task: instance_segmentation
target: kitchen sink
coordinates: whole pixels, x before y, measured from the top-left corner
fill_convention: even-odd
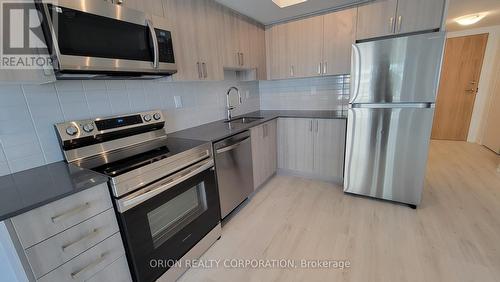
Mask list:
[[[231,123],[236,124],[240,123],[241,124],[247,124],[263,119],[263,117],[243,117],[241,118],[233,119],[229,121],[224,121],[227,123]]]

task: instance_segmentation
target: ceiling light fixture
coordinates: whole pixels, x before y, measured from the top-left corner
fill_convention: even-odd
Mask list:
[[[298,4],[308,1],[306,0],[272,0],[275,4],[281,8],[283,8]]]
[[[483,19],[487,14],[488,13],[476,13],[478,14],[473,14],[460,17],[455,19],[456,22],[461,25],[471,25],[476,23]]]

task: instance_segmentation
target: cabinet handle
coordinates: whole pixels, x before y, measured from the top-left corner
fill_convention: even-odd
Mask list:
[[[400,16],[398,17],[397,28],[397,32],[400,32],[401,31],[402,23],[402,16]]]
[[[325,61],[323,65],[323,74],[327,74],[328,70],[328,63]]]
[[[205,80],[208,76],[206,64],[204,61],[202,64],[203,78],[205,78]]]
[[[86,202],[86,203],[62,214],[52,217],[51,219],[53,223],[57,223],[69,217],[71,217],[77,215],[90,207],[90,203],[88,202]]]
[[[313,130],[313,120],[310,120],[309,127],[309,131],[312,132]]]
[[[89,264],[80,270],[76,272],[71,273],[71,278],[75,280],[75,279],[79,279],[81,275],[85,272],[86,272],[92,268],[96,267],[97,266],[104,261],[106,257],[106,253],[103,253],[93,262]]]
[[[202,79],[203,78],[202,73],[201,66],[200,62],[197,62],[197,67],[198,71],[199,79]]]
[[[241,66],[244,66],[244,53],[240,53],[241,55]]]
[[[319,131],[319,121],[317,120],[315,121],[316,125],[315,123],[316,127],[316,133],[320,132]]]
[[[294,67],[292,64],[290,67],[290,76],[293,77],[294,75]]]
[[[79,239],[78,240],[63,246],[62,247],[62,251],[65,252],[66,252],[66,250],[71,248],[76,245],[84,241],[87,241],[97,236],[100,232],[101,231],[97,228],[94,228],[90,233]]]
[[[321,75],[322,73],[322,63],[321,61],[318,65],[318,74]]]
[[[389,22],[389,33],[394,33],[394,17],[390,17]]]

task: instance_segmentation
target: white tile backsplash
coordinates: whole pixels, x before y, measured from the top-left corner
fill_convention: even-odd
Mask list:
[[[235,115],[260,110],[259,82],[236,82],[232,81],[212,82],[170,82],[166,79],[146,81],[59,81],[55,83],[39,85],[26,85],[0,84],[0,176],[46,164],[62,160],[63,156],[53,127],[55,123],[72,120],[157,109],[162,109],[167,119],[167,131],[172,132],[225,118],[225,92],[231,86],[236,85],[242,90],[244,104],[234,112]],[[174,96],[181,96],[184,107],[175,110]],[[248,100],[245,94],[248,90]]]
[[[262,110],[341,110],[346,109],[349,95],[349,76],[344,75],[333,76],[287,80],[265,81],[260,81],[260,106]]]

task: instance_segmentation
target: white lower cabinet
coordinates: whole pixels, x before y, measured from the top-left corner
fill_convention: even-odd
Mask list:
[[[277,169],[277,120],[275,119],[251,129],[252,154],[254,183],[254,189],[258,188],[267,181],[270,177],[274,175]]]
[[[335,182],[342,182],[343,178],[344,154],[345,143],[346,121],[342,119],[315,119],[293,118],[280,118],[278,125],[278,168],[285,172],[298,174]]]

